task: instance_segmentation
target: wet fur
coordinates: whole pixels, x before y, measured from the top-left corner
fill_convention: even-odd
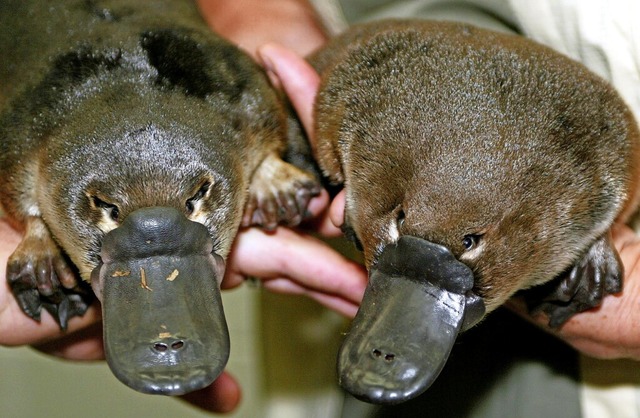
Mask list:
[[[347,189],[345,220],[363,246],[367,267],[371,269],[385,245],[403,235],[414,235],[446,246],[474,271],[476,293],[483,297],[490,312],[516,292],[567,274],[579,261],[595,267],[606,279],[604,294],[620,291],[622,267],[609,239],[609,227],[614,220],[626,221],[638,206],[639,132],[632,115],[613,88],[580,64],[530,40],[454,23],[415,21],[388,21],[353,27],[309,59],[323,77],[315,108],[318,161],[325,175]],[[469,236],[477,238],[475,247],[467,250],[462,242]],[[564,312],[555,325],[568,318]]]

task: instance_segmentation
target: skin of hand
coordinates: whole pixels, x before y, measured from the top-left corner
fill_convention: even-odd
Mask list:
[[[547,318],[543,313],[533,316],[529,315],[523,301],[513,298],[507,306],[522,317],[556,336],[572,346],[582,353],[595,358],[606,359],[626,358],[640,360],[640,237],[628,226],[620,224],[615,224],[612,229],[613,239],[625,269],[623,290],[620,294],[605,296],[601,306],[581,313],[574,316],[558,329],[553,329],[547,326]]]
[[[198,0],[197,4],[210,27],[217,33],[228,39],[255,57],[256,51],[259,46],[268,42],[274,41],[291,49],[304,56],[323,44],[327,38],[327,33],[312,5],[306,0]]]
[[[525,319],[534,323],[544,330],[558,337],[584,354],[592,357],[605,359],[626,358],[640,360],[640,237],[632,229],[625,225],[615,224],[612,229],[613,239],[625,268],[624,289],[620,294],[607,296],[600,307],[575,315],[559,329],[553,329],[547,326],[547,318],[542,314],[533,316],[529,314],[522,300],[514,298],[507,303],[507,307],[514,311]],[[286,92],[307,132],[313,132],[313,104],[320,80],[314,69],[294,52],[276,44],[266,44],[258,50],[258,55],[274,81]],[[344,195],[342,191],[332,202],[327,215],[335,227],[340,226],[344,220]],[[311,135],[312,147],[314,139]]]

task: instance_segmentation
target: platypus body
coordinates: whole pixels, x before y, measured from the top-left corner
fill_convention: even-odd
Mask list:
[[[362,246],[370,281],[361,306],[337,359],[341,383],[349,392],[367,401],[394,404],[422,393],[438,375],[459,332],[467,329],[519,291],[545,284],[547,291],[538,306],[548,313],[551,326],[559,326],[575,313],[599,305],[603,295],[620,292],[623,269],[609,235],[613,221],[625,222],[635,212],[638,199],[639,134],[631,113],[612,87],[578,63],[522,36],[501,34],[457,23],[418,21],[388,21],[355,26],[309,58],[322,77],[315,110],[318,164],[333,183],[343,184],[346,192],[345,222]]]
[[[85,313],[93,295],[82,291],[76,273],[90,284],[102,303],[106,356],[115,375],[133,388],[148,393],[181,394],[210,384],[224,368],[229,352],[228,335],[219,293],[226,258],[239,226],[257,224],[272,229],[277,223],[296,224],[304,217],[309,199],[320,191],[315,178],[280,159],[286,145],[286,114],[259,67],[246,54],[209,31],[192,2],[175,0],[131,1],[72,0],[51,2],[43,0],[8,0],[0,2],[0,180],[0,202],[9,220],[24,230],[24,238],[8,262],[7,280],[24,312],[38,320],[43,305],[65,329],[68,318]]]

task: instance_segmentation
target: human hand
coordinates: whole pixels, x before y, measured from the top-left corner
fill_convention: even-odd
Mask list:
[[[306,55],[324,43],[327,38],[327,33],[313,7],[307,0],[198,0],[198,5],[204,18],[215,32],[226,38],[255,57],[256,51],[259,46],[267,42],[277,42],[292,49],[302,56]]]
[[[599,307],[575,315],[558,329],[552,329],[547,324],[547,317],[542,313],[532,316],[528,314],[526,306],[522,300],[514,298],[506,305],[511,309],[527,320],[532,322],[546,331],[555,335],[586,355],[597,358],[605,359],[628,358],[640,361],[640,237],[632,229],[625,225],[617,224],[612,227],[612,237],[625,269],[623,291],[619,294],[606,296]]]

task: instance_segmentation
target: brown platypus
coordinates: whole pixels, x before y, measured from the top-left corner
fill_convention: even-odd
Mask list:
[[[337,362],[341,385],[355,396],[371,402],[394,404],[412,398],[428,388],[443,367],[457,336],[522,289],[546,287],[536,306],[548,313],[551,326],[560,326],[573,314],[600,304],[603,295],[620,292],[623,268],[610,241],[610,225],[615,221],[626,222],[637,208],[640,133],[629,109],[610,85],[577,62],[523,37],[492,32],[464,24],[420,21],[387,21],[355,26],[309,58],[322,77],[315,108],[318,163],[326,176],[346,191],[345,222],[362,247],[370,279],[364,299],[341,348]]]
[[[320,189],[315,177],[281,160],[286,144],[286,113],[264,74],[248,55],[209,31],[192,2],[177,0],[129,1],[69,0],[65,1],[9,0],[0,3],[0,172],[0,202],[9,220],[24,230],[24,238],[8,261],[7,281],[24,312],[36,320],[44,306],[65,329],[69,317],[83,314],[94,296],[83,288],[77,276],[89,282],[102,304],[106,356],[115,375],[132,388],[148,393],[181,394],[210,384],[224,368],[229,354],[229,340],[219,293],[226,258],[239,226],[256,224],[272,229],[277,223],[296,224],[305,216],[307,203]]]

